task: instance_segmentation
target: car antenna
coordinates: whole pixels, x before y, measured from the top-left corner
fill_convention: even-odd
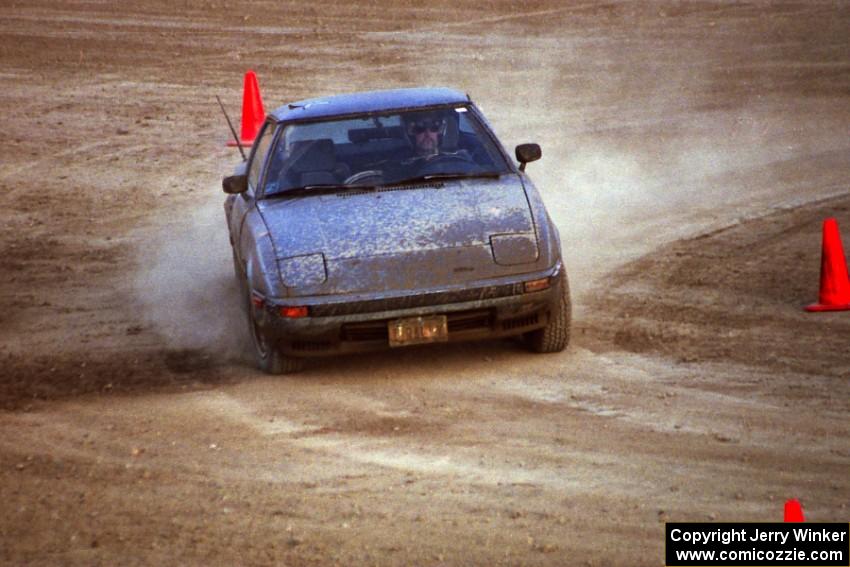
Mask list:
[[[247,161],[247,159],[244,150],[230,119],[220,98],[218,95],[215,95],[223,113],[228,124],[242,156],[243,161]]]

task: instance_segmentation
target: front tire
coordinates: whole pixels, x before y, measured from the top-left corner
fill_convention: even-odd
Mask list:
[[[295,373],[303,368],[303,359],[284,355],[276,342],[263,329],[256,321],[256,308],[251,304],[250,295],[247,299],[247,307],[249,327],[256,360],[259,368],[268,374],[279,375]]]
[[[561,293],[556,305],[550,314],[550,320],[545,328],[525,333],[523,337],[528,348],[532,351],[538,353],[552,353],[564,351],[570,342],[571,324],[571,301],[568,280],[565,272],[562,268],[560,279]]]

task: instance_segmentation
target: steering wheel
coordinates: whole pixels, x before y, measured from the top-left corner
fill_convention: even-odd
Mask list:
[[[461,153],[439,154],[423,161],[419,166],[417,173],[420,175],[425,175],[435,173],[443,173],[447,165],[463,165],[463,173],[473,173],[478,170],[480,170],[480,166],[465,152]]]
[[[376,183],[379,183],[383,176],[383,172],[379,170],[364,170],[351,175],[342,182],[347,185],[362,181],[373,177],[376,178]]]

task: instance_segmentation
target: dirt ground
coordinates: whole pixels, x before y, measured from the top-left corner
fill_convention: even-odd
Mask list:
[[[785,498],[800,498],[809,521],[850,521],[850,313],[807,314],[800,307],[817,299],[821,221],[834,215],[850,243],[850,7],[846,2],[530,2],[432,2],[425,8],[387,0],[357,6],[344,2],[277,2],[39,0],[3,3],[0,16],[0,352],[0,561],[12,565],[663,565],[664,521],[780,521]],[[219,178],[238,163],[214,94],[238,117],[243,72],[257,70],[267,109],[300,98],[353,90],[443,84],[471,93],[508,147],[537,140],[545,157],[528,167],[559,226],[576,302],[573,344],[562,355],[532,355],[510,341],[441,346],[318,360],[293,377],[265,377],[251,365],[232,278]]]

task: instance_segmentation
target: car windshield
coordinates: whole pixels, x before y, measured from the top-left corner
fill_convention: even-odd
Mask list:
[[[283,130],[277,142],[265,176],[264,196],[272,196],[303,188],[340,187],[370,187],[378,185],[400,184],[430,178],[491,176],[509,172],[508,165],[482,124],[467,107],[455,107],[432,110],[375,114],[316,122],[288,124]]]

